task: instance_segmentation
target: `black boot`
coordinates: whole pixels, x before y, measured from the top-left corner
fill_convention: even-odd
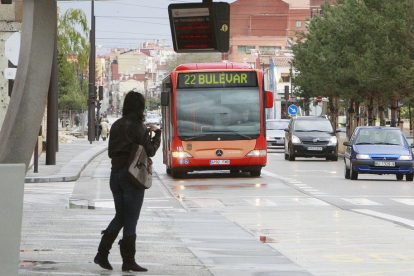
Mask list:
[[[136,244],[135,245],[136,239],[136,235],[134,234],[135,235],[125,237],[119,242],[121,255],[123,260],[122,271],[133,271],[144,272],[148,271],[147,269],[140,266],[135,262]]]
[[[98,248],[98,252],[94,259],[94,263],[99,264],[102,268],[106,269],[111,270],[113,269],[111,265],[108,260],[108,258],[109,252],[112,247],[112,245],[117,237],[119,232],[119,229],[118,231],[110,230],[105,230],[100,233],[104,235],[102,236],[101,241]]]

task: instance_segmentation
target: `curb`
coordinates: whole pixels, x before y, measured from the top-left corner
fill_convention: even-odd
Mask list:
[[[25,177],[25,183],[38,183],[61,182],[69,182],[76,181],[80,176],[83,171],[90,162],[99,155],[107,150],[109,146],[101,146],[90,149],[86,151],[75,157],[62,167],[58,174],[53,175],[49,176],[35,177]]]

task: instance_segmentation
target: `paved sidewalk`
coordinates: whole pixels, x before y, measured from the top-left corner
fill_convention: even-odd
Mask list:
[[[26,176],[26,183],[64,182],[75,181],[79,178],[81,173],[88,164],[97,156],[107,150],[108,145],[108,141],[95,141],[91,144],[86,138],[75,139],[72,143],[59,143],[59,151],[56,155],[56,165],[46,165],[46,153],[44,152],[39,156],[38,167],[38,173],[33,173],[33,167],[31,167]]]

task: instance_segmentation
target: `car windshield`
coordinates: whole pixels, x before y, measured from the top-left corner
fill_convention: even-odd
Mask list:
[[[358,133],[355,142],[356,145],[367,145],[371,144],[376,145],[397,145],[401,146],[405,144],[404,141],[405,140],[401,131],[394,129],[361,129]]]
[[[219,138],[223,140],[256,139],[260,134],[261,125],[260,122],[260,93],[258,87],[252,88],[225,88],[203,89],[185,89],[177,91],[177,133],[181,140],[216,140]]]
[[[327,132],[331,133],[334,132],[333,128],[329,120],[296,120],[294,126],[294,131],[300,131],[309,132],[314,131],[323,132]]]
[[[289,122],[287,121],[268,121],[266,124],[266,129],[269,130],[283,130],[287,128],[288,128]]]

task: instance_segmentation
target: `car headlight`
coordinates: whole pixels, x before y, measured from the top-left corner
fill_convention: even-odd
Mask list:
[[[338,141],[336,136],[333,136],[329,141],[328,145],[332,145],[330,146],[335,145],[336,145]]]
[[[175,158],[190,158],[193,156],[187,152],[183,151],[181,152],[172,152],[172,156]]]
[[[296,136],[294,135],[292,135],[292,144],[300,144],[301,143],[300,139]]]
[[[253,157],[257,157],[266,156],[267,152],[266,150],[253,150],[249,152],[246,156]]]
[[[270,140],[272,138],[268,136],[267,135],[266,140]]]
[[[366,154],[357,154],[356,157],[358,159],[366,159],[364,160],[369,159],[370,159],[370,155]]]
[[[412,156],[410,155],[401,155],[399,159],[402,160],[412,160]]]

